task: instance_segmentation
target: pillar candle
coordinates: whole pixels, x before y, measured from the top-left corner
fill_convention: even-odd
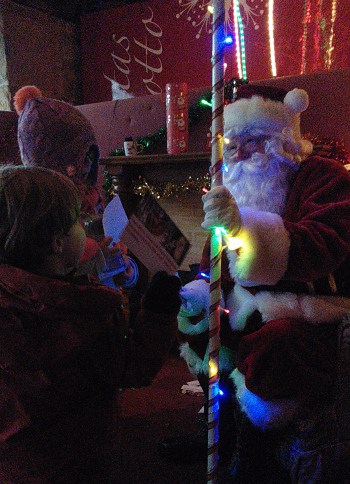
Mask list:
[[[186,83],[168,83],[166,86],[166,108],[167,142],[167,153],[172,154],[182,153],[188,151],[188,92]]]

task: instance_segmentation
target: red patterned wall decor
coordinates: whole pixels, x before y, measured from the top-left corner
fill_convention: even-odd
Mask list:
[[[208,0],[151,0],[143,2],[84,15],[82,19],[81,32],[83,51],[83,71],[84,103],[112,100],[112,81],[129,94],[138,95],[164,93],[166,83],[187,82],[189,90],[211,86],[211,17],[208,7],[212,3]],[[274,33],[277,73],[278,77],[323,70],[350,67],[350,2],[346,0],[274,0]],[[272,78],[270,63],[268,14],[268,2],[264,0],[239,0],[241,16],[244,26],[247,74],[249,81]],[[238,76],[235,45],[225,47],[226,79]],[[226,33],[233,33],[233,1],[225,0]]]

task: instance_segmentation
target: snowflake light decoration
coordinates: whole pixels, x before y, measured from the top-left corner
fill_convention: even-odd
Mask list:
[[[191,23],[192,26],[197,29],[196,39],[200,38],[203,31],[208,34],[212,34],[211,23],[211,14],[208,7],[212,6],[212,0],[179,0],[180,11],[176,16],[176,18],[186,17],[186,20]],[[250,5],[247,0],[237,0],[243,12],[243,16],[247,26],[250,20],[253,24],[255,30],[259,29],[259,26],[256,17],[263,16],[265,9],[265,0],[250,0],[250,3],[255,5]],[[224,24],[225,30],[225,34],[233,30],[233,21],[232,0],[225,0],[224,4],[225,10],[225,19]],[[259,7],[259,2],[261,6]]]

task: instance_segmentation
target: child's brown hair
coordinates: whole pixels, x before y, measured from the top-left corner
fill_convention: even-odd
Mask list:
[[[81,202],[79,192],[75,185],[65,176],[57,172],[45,168],[3,165],[0,169],[0,262],[16,266],[26,270],[34,270],[44,259],[50,249],[51,240],[54,236],[67,233],[76,222],[80,214],[80,208]]]

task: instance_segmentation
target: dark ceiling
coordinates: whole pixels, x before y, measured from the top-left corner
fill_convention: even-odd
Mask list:
[[[128,5],[145,0],[13,0],[13,3],[27,6],[47,13],[68,21],[76,23],[79,22],[79,19],[82,14],[90,12],[94,12],[120,6]]]

